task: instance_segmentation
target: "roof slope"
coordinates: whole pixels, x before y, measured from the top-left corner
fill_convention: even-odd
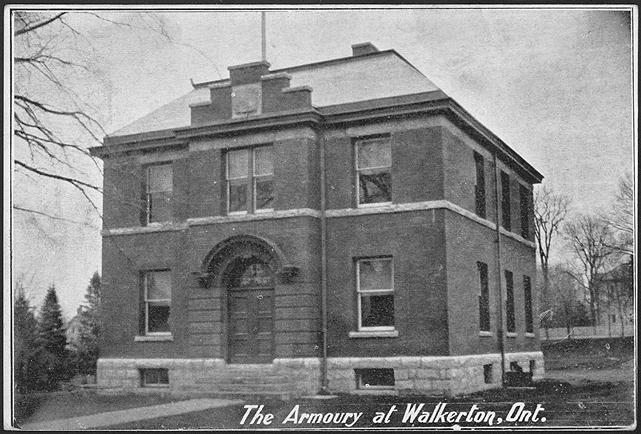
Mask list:
[[[292,76],[291,87],[307,85],[312,87],[312,104],[317,107],[321,107],[381,98],[427,92],[439,90],[440,89],[392,49],[367,55],[346,58],[281,69],[273,72],[287,72]],[[190,104],[208,101],[210,92],[206,85],[198,85],[191,92],[163,106],[109,135],[114,137],[190,126]]]

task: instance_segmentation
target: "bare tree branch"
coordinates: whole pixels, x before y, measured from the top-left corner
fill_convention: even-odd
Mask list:
[[[37,29],[48,25],[59,19],[68,13],[66,12],[62,12],[48,19],[46,19],[37,23],[28,25],[27,26],[17,30],[14,32],[14,36],[19,36],[33,31]],[[17,16],[26,24],[23,16],[19,15]]]

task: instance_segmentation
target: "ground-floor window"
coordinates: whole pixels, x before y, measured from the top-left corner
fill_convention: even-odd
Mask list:
[[[478,295],[480,323],[479,322],[480,331],[490,331],[490,315],[489,296],[488,273],[488,268],[487,264],[481,262],[477,262],[477,266],[479,275],[479,293]]]
[[[394,313],[394,290],[392,258],[374,258],[360,259],[356,261],[357,282],[358,326],[359,330],[393,330],[395,322]]]
[[[514,289],[513,278],[513,274],[511,271],[505,270],[506,290],[506,324],[507,332],[516,332],[515,310]]]
[[[523,275],[524,292],[525,324],[527,333],[534,333],[533,322],[532,294],[531,282],[530,277]]]
[[[356,380],[357,384],[357,389],[388,388],[395,386],[394,369],[390,368],[370,368],[368,369],[355,369]]]
[[[169,385],[168,370],[163,368],[149,368],[145,369],[140,369],[141,383],[142,387],[161,387]]]
[[[171,304],[171,274],[169,270],[160,270],[156,271],[148,271],[144,273],[143,284],[143,302],[141,308],[141,319],[143,324],[141,328],[145,335],[154,334],[166,334],[170,333],[170,329],[169,320]]]

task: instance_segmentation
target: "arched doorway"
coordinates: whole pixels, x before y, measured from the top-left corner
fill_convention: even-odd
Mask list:
[[[237,257],[230,262],[223,274],[223,284],[227,292],[227,327],[228,345],[227,358],[229,363],[272,363],[274,356],[274,272],[268,263],[253,255]]]

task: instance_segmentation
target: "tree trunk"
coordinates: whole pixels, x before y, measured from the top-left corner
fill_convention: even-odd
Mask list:
[[[547,264],[542,264],[543,280],[543,292],[542,297],[544,301],[546,309],[549,308],[549,302],[548,298],[549,288],[549,268]],[[546,340],[549,340],[549,322],[546,317],[544,327]]]

